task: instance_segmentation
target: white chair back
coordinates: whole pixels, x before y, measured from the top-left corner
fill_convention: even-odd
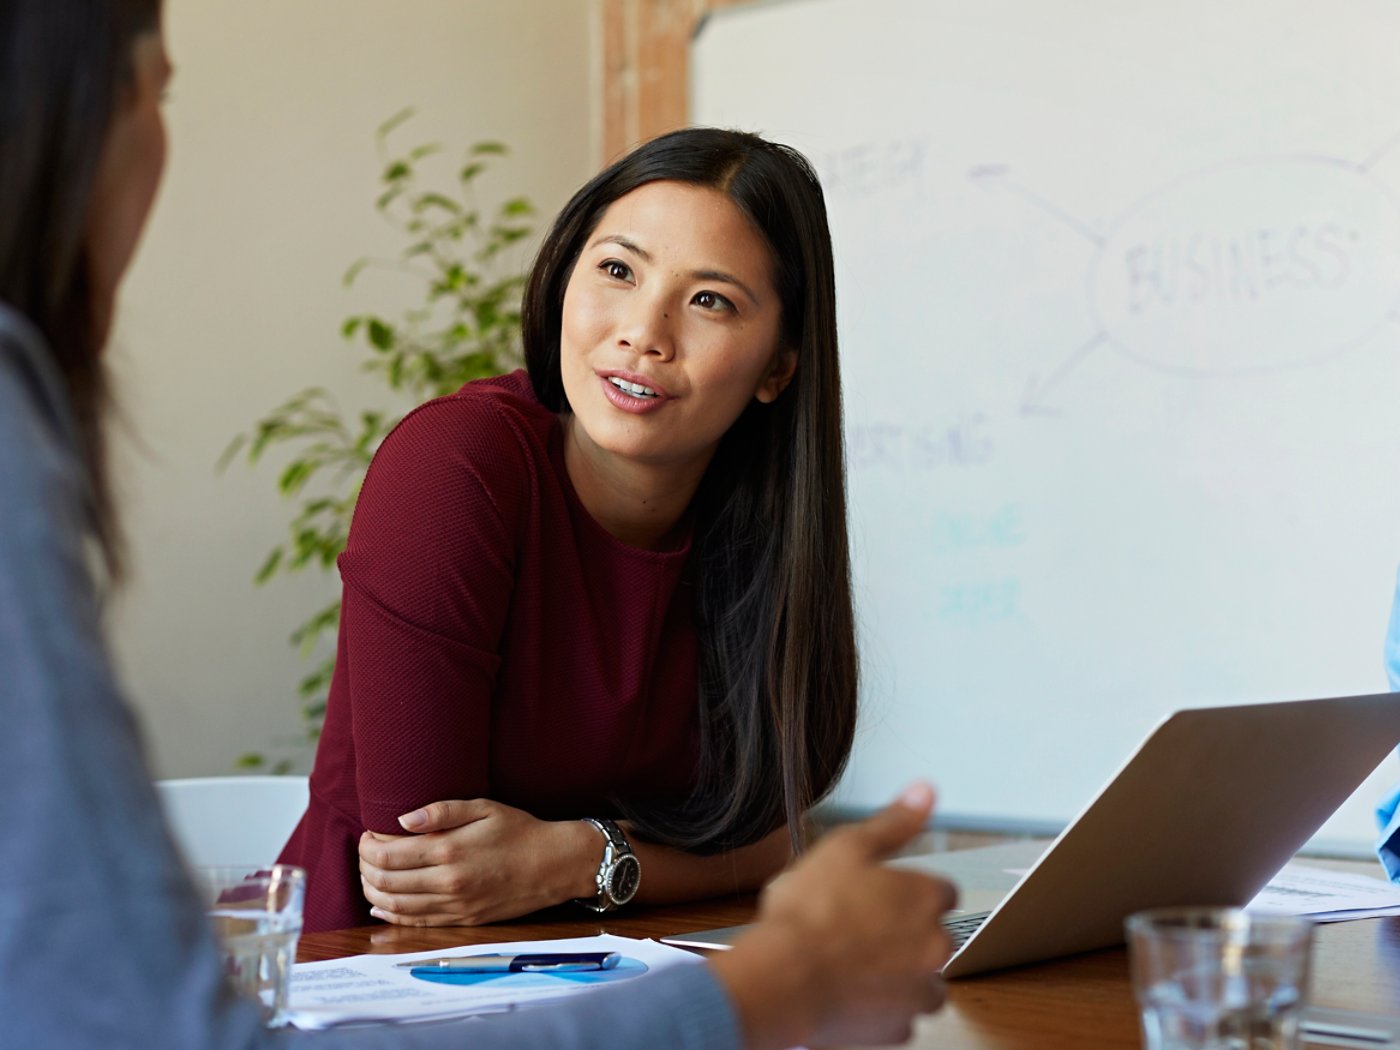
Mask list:
[[[309,796],[306,776],[223,776],[164,780],[156,783],[168,822],[187,863],[193,866],[220,865],[263,865],[273,863],[306,808]]]

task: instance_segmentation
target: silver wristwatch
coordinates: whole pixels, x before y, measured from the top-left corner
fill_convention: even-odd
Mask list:
[[[576,902],[598,913],[611,911],[627,903],[635,896],[640,884],[640,864],[623,832],[614,821],[602,819],[582,818],[584,823],[590,824],[604,837],[605,843],[603,857],[596,876],[597,895],[591,898],[578,898]]]

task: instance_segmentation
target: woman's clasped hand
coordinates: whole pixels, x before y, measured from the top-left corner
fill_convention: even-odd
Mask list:
[[[400,836],[365,831],[359,843],[361,885],[375,918],[401,925],[476,925],[510,918],[595,892],[591,873],[596,872],[600,841],[596,832],[582,821],[544,821],[518,809],[485,799],[441,801],[404,815],[399,822],[411,833]],[[560,863],[567,857],[579,858],[575,864]]]

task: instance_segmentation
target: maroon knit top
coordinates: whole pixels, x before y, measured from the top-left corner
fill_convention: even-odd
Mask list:
[[[335,672],[311,780],[311,804],[279,859],[308,868],[307,931],[371,923],[359,883],[357,844],[363,830],[403,834],[395,818],[429,802],[454,799],[491,798],[546,819],[609,815],[612,799],[680,799],[691,785],[698,747],[696,639],[692,588],[685,574],[690,547],[656,553],[630,547],[605,532],[581,505],[565,473],[560,422],[535,397],[524,372],[482,381],[416,409],[386,438],[367,473],[340,568],[344,586]]]

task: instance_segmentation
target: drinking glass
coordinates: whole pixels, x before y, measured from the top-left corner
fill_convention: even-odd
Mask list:
[[[1308,994],[1313,926],[1306,918],[1248,913],[1240,909],[1192,907],[1150,910],[1133,915],[1126,922],[1134,982],[1147,1050],[1295,1050],[1299,1046],[1300,1026]]]
[[[298,938],[301,933],[306,871],[294,866],[278,864],[260,867],[200,867],[195,872],[207,912],[222,953],[225,976],[239,993],[260,1002],[267,1025],[275,1027],[287,1023],[288,994]]]

